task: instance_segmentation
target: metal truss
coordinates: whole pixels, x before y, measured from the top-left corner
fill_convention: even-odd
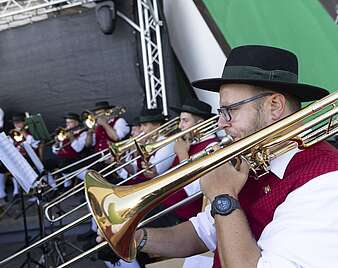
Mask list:
[[[139,27],[135,28],[140,32],[141,43],[143,62],[143,67],[144,75],[147,106],[148,109],[155,108],[162,106],[163,112],[164,115],[168,115],[164,71],[161,37],[161,28],[163,24],[159,17],[157,0],[137,0],[139,23]]]
[[[164,72],[164,68],[162,52],[161,33],[162,22],[159,18],[158,5],[157,0],[137,0],[138,17],[139,19],[138,24],[119,11],[116,13],[120,17],[136,30],[140,35],[143,63],[144,76],[147,107],[148,109],[157,108],[163,108],[163,115],[168,115]],[[34,17],[40,16],[44,14],[64,9],[91,3],[94,3],[94,0],[0,0],[0,23],[12,23],[16,21],[24,20],[24,23],[14,24],[12,27],[29,23],[34,21]]]
[[[26,15],[27,18],[29,18],[64,9],[77,6],[94,2],[94,0],[0,0],[0,19],[6,18],[10,21],[20,20],[21,17],[17,15]]]

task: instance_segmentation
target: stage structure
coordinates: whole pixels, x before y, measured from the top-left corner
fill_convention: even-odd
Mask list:
[[[131,19],[120,11],[116,10],[116,15],[126,22],[140,34],[143,64],[144,83],[146,98],[146,104],[148,109],[157,108],[162,108],[164,116],[168,114],[166,91],[161,36],[161,31],[163,23],[159,16],[158,5],[157,0],[136,0],[138,11],[138,22],[136,23]],[[95,6],[95,2],[99,4],[102,2],[90,0],[48,0],[38,1],[30,0],[26,1],[8,0],[0,0],[0,30],[4,30],[12,27],[16,27],[48,18],[47,14],[53,12],[78,6],[81,6],[89,8]]]

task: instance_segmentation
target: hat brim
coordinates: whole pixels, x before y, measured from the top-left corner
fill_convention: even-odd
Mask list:
[[[178,113],[185,112],[200,116],[203,118],[209,118],[215,115],[216,114],[210,113],[206,113],[201,111],[199,112],[195,110],[194,111],[180,107],[170,106],[169,108],[174,111]]]
[[[96,107],[92,109],[92,111],[103,110],[114,108],[114,106],[102,106],[100,107]]]
[[[241,84],[246,84],[274,89],[280,92],[284,92],[293,96],[294,96],[303,102],[308,101],[312,101],[320,99],[324,97],[330,93],[326,89],[310,85],[299,83],[290,83],[274,81],[259,80],[241,79],[231,79],[213,78],[210,79],[204,79],[195,81],[191,83],[193,87],[203,89],[214,92],[219,92],[221,85],[226,84],[230,84],[234,83]]]
[[[167,119],[166,118],[165,116],[157,117],[148,116],[144,116],[144,117],[139,118],[136,122],[140,124],[143,123],[148,123],[159,122],[163,122]]]

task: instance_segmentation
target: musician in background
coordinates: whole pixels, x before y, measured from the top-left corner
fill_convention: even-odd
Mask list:
[[[157,176],[163,173],[170,168],[173,162],[175,157],[174,152],[174,142],[162,147],[158,150],[151,156],[149,160],[145,161],[138,159],[137,163],[137,167],[138,171],[143,170],[145,171],[137,177],[131,181],[132,184],[142,182],[148,180]],[[165,117],[160,109],[144,109],[139,117],[138,121],[140,125],[140,131],[145,134],[147,134],[156,129],[159,129],[165,121]],[[147,144],[157,142],[165,139],[167,137],[162,134],[155,134],[146,140],[142,140],[142,144]]]
[[[109,147],[109,142],[116,142],[126,138],[130,131],[130,128],[127,123],[125,119],[114,114],[109,112],[116,107],[112,105],[105,101],[95,103],[94,113],[97,118],[96,121],[96,125],[95,129],[91,130],[88,136],[87,143],[87,147],[94,146],[96,152],[101,151]]]
[[[211,113],[212,108],[209,104],[194,98],[186,98],[186,99],[181,107],[171,107],[171,109],[179,113],[180,119],[179,128],[183,131],[192,127],[215,115]],[[217,143],[218,139],[215,134],[208,135],[200,140],[198,140],[198,131],[194,137],[192,133],[188,133],[183,137],[176,140],[174,148],[176,156],[172,166],[173,167],[177,165],[191,156],[205,149],[205,148]],[[163,201],[163,203],[167,208],[186,198],[200,191],[199,180],[196,180],[182,189],[173,194]],[[192,217],[198,215],[196,214],[202,210],[203,199],[202,197],[173,211],[180,221],[185,221]]]
[[[170,228],[147,228],[136,231],[135,236],[139,251],[170,257],[185,257],[208,251],[216,251],[212,267],[226,267],[257,268],[335,267],[338,262],[338,216],[337,212],[338,202],[338,150],[326,142],[320,142],[304,150],[294,149],[272,160],[270,164],[270,171],[259,179],[250,173],[245,161],[239,162],[234,166],[228,162],[215,169],[200,180],[203,193],[211,202],[211,206],[188,221]],[[300,101],[311,101],[322,98],[328,94],[327,90],[298,82],[298,64],[297,57],[289,51],[272,47],[254,45],[234,48],[228,57],[221,78],[207,79],[194,82],[193,86],[207,90],[220,91],[219,124],[236,142],[300,110]]]
[[[16,113],[18,114],[14,114],[12,118],[12,122],[14,127],[9,133],[12,141],[14,145],[27,160],[32,164],[29,158],[27,153],[23,147],[23,143],[26,142],[37,152],[40,141],[34,139],[33,135],[29,131],[25,122],[27,116],[23,113]],[[13,179],[13,199],[15,199],[19,198],[19,185],[15,179]]]
[[[133,161],[128,165],[124,166],[124,167],[117,170],[116,172],[117,176],[123,180],[127,179],[130,176],[136,173],[137,171],[137,161]],[[131,133],[130,134],[131,138],[135,138],[141,136],[139,135],[143,134],[138,118],[135,118],[132,122],[128,124],[131,129]],[[134,148],[132,148],[125,152],[125,157],[123,161],[123,162],[127,162],[131,160],[136,157],[137,153]]]
[[[80,117],[77,113],[69,112],[64,118],[66,127],[65,128],[66,131],[64,139],[60,140],[59,141],[60,137],[56,136],[55,138],[55,142],[52,148],[53,153],[57,156],[57,161],[56,165],[60,168],[64,167],[73,163],[81,159],[82,153],[85,148],[86,141],[87,137],[87,131],[81,124]],[[69,173],[80,167],[76,165],[74,168],[70,168],[66,170],[68,174]],[[81,173],[76,176],[82,180],[84,179],[85,172]],[[71,184],[71,180],[67,180],[64,184],[65,187],[69,187]]]
[[[149,180],[165,172],[171,167],[175,157],[174,150],[174,141],[162,147],[153,154],[148,161],[143,161],[140,157],[137,161],[136,172],[144,170],[145,171],[133,179],[128,181],[123,185],[132,185]],[[165,121],[165,117],[160,109],[144,109],[136,121],[140,126],[137,130],[146,135],[154,130],[159,129]],[[120,259],[108,249],[100,250],[98,254],[100,259],[105,260],[106,267],[118,267],[122,268],[127,267],[140,267],[139,264],[147,263],[149,257],[145,255],[140,257],[131,263],[128,263]],[[177,223],[177,219],[170,214],[167,214],[151,224],[151,226],[170,226]],[[141,144],[149,144],[163,140],[167,137],[162,134],[155,133],[147,139],[142,139]],[[156,208],[149,215],[155,214],[162,208]],[[92,224],[92,230],[95,230]]]

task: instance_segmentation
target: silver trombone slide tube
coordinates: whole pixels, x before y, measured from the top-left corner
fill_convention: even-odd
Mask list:
[[[49,211],[57,204],[58,204],[67,199],[71,196],[75,194],[75,192],[73,192],[65,196],[57,201],[52,203],[45,206],[45,216],[48,220],[50,222],[56,222],[61,220],[62,219],[75,212],[79,209],[86,206],[88,202],[84,202],[76,207],[65,213],[55,218],[52,215],[51,217]],[[143,169],[139,171],[118,184],[115,184],[118,186],[127,182],[132,179],[141,174],[146,170],[144,169]],[[174,153],[169,156],[155,163],[150,165],[149,168],[151,168],[160,163],[175,155]],[[84,189],[83,185],[82,187],[76,190],[76,192],[78,192],[84,190]],[[103,175],[103,177],[107,177],[110,173],[106,173],[108,174]]]
[[[45,216],[49,222],[54,222],[52,223],[59,221],[69,215],[86,205],[86,202],[85,202],[81,204],[69,211],[60,216],[56,217],[50,216],[50,215],[49,211],[58,204],[59,204],[70,197],[83,190],[84,188],[84,182],[81,182],[65,193],[55,199],[51,202],[48,203],[44,205],[44,210]],[[105,167],[104,169],[100,170],[100,173],[105,170],[116,164],[114,162]],[[84,171],[89,167],[85,167]],[[74,188],[78,188],[76,189],[74,191]],[[95,163],[96,162],[92,163],[95,164]],[[71,178],[66,178],[69,179]]]
[[[144,220],[138,225],[138,229],[143,227],[149,223],[157,219],[175,209],[185,204],[193,201],[202,196],[202,192],[198,192],[184,199],[169,207],[150,217]],[[92,248],[78,255],[72,259],[66,262],[59,266],[56,267],[59,268],[64,268],[69,266],[79,261],[80,260],[93,254],[99,250],[109,245],[108,241],[103,241]]]
[[[86,202],[83,203],[79,205],[67,212],[57,217],[51,216],[50,210],[58,204],[62,203],[64,201],[84,189],[84,182],[80,182],[80,183],[58,197],[56,198],[51,202],[47,203],[43,206],[46,219],[50,222],[55,223],[53,222],[57,222],[71,214],[83,207],[86,206]],[[114,162],[99,171],[99,173],[102,173],[116,164],[116,162]],[[116,168],[111,172],[106,173],[108,174],[103,175],[103,177],[105,177],[119,169],[120,168]],[[138,157],[135,158],[123,164],[124,166],[137,159]],[[84,171],[91,166],[87,166],[82,170],[80,172]],[[95,162],[91,164],[96,164]],[[71,178],[67,178],[67,180],[69,179]]]
[[[101,151],[94,153],[86,157],[79,160],[78,161],[68,165],[51,173],[53,175],[57,174],[63,171],[80,163],[87,160],[92,158],[100,154],[103,154],[110,149],[106,148]]]
[[[67,199],[67,198],[64,199],[65,195],[69,197],[77,193],[84,188],[78,189],[76,188],[81,187],[83,187],[84,183],[85,182],[80,182],[72,188],[67,191],[63,193],[59,196],[50,202],[45,204],[44,207],[45,208],[53,204],[54,205],[55,205]],[[109,174],[108,173],[103,176],[106,176],[122,168],[127,165],[136,160],[140,157],[138,156],[126,162],[109,172]],[[106,167],[99,171],[99,173],[101,173],[108,169],[113,165],[116,163],[114,162],[113,162]]]
[[[67,181],[68,181],[82,172],[91,167],[97,163],[103,161],[109,157],[108,153],[107,155],[105,155],[93,162],[88,165],[77,170],[72,173],[66,175],[62,177],[62,181],[57,183],[55,187],[58,187],[65,183]],[[54,188],[50,188],[41,195],[44,196],[48,194],[49,193],[54,190]]]

